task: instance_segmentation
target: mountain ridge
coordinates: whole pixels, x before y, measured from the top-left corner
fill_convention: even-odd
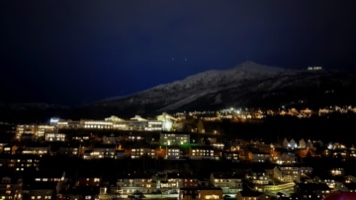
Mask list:
[[[110,98],[80,106],[72,107],[49,106],[47,110],[53,110],[56,115],[71,118],[102,118],[114,114],[120,116],[133,116],[137,114],[146,116],[159,114],[163,112],[175,112],[195,110],[214,110],[221,109],[232,106],[235,107],[248,107],[277,108],[281,106],[301,106],[308,107],[325,106],[333,104],[352,104],[356,103],[356,99],[349,94],[352,91],[356,90],[355,74],[337,70],[320,70],[316,71],[288,69],[278,67],[262,65],[251,61],[247,61],[228,69],[222,70],[210,70],[189,76],[181,80],[177,80],[170,83],[161,84],[151,88],[125,96]],[[45,110],[47,106],[37,106],[39,110]],[[11,109],[7,109],[5,113],[11,113]],[[4,108],[0,106],[0,109],[4,110]]]
[[[269,99],[282,90],[287,90],[292,88],[297,89],[301,87],[310,87],[322,89],[328,88],[320,88],[321,81],[323,87],[331,86],[332,74],[343,73],[330,70],[313,71],[286,69],[277,67],[262,65],[251,61],[247,61],[229,69],[223,70],[211,70],[186,77],[185,79],[175,81],[166,84],[162,84],[140,92],[127,96],[121,98],[98,102],[93,104],[94,107],[112,107],[119,112],[126,112],[126,107],[139,114],[145,114],[145,109],[148,112],[164,112],[181,111],[187,109],[193,109],[193,105],[203,108],[215,108],[227,106],[258,106],[258,102],[255,98]],[[342,81],[346,81],[345,85],[350,85],[350,79],[355,79],[347,76],[347,74],[343,74],[343,77],[337,80],[333,80],[335,84],[342,85]],[[280,102],[274,105],[279,107]],[[321,78],[326,80],[318,80]]]

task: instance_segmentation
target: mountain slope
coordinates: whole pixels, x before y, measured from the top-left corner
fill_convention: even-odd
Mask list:
[[[291,105],[304,104],[309,106],[326,105],[333,103],[349,103],[356,102],[348,94],[351,89],[355,88],[355,75],[343,72],[320,70],[322,71],[289,70],[281,68],[262,65],[249,61],[227,70],[218,71],[214,70],[201,73],[186,78],[186,79],[158,86],[129,96],[116,98],[99,102],[82,108],[82,112],[90,113],[95,112],[99,115],[104,114],[117,114],[121,116],[139,114],[146,115],[164,112],[171,112],[189,110],[211,110],[224,108],[228,106],[249,107],[274,107],[282,105]]]
[[[354,74],[341,71],[331,70],[310,71],[304,70],[290,70],[281,68],[262,65],[252,62],[246,62],[227,70],[213,70],[197,74],[178,81],[167,84],[159,85],[150,89],[127,96],[108,99],[98,102],[78,107],[70,107],[53,105],[37,104],[32,104],[10,105],[0,104],[0,120],[22,122],[27,120],[38,121],[48,120],[51,116],[58,116],[65,119],[77,119],[86,118],[101,119],[110,115],[117,115],[121,117],[131,117],[137,114],[147,117],[156,115],[165,112],[175,112],[201,110],[215,110],[233,106],[234,107],[249,107],[278,108],[281,106],[319,108],[323,106],[342,105],[356,105],[356,96],[351,94],[356,90],[356,79]]]

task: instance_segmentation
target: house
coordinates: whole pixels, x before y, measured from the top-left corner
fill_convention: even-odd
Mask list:
[[[179,133],[174,133],[168,132],[170,133],[161,133],[160,136],[160,144],[163,145],[169,145],[167,146],[174,145],[183,145],[190,144],[190,136],[189,134]]]
[[[33,144],[28,144],[25,146],[21,148],[18,148],[17,151],[18,154],[25,154],[40,155],[45,155],[49,154],[50,150],[50,146],[46,144],[32,143]]]
[[[298,144],[300,149],[305,149],[307,144],[306,143],[304,139],[303,138],[299,140],[299,144]]]
[[[240,162],[240,153],[237,151],[223,151],[222,154],[222,158],[226,159],[227,160],[231,160],[233,162]]]
[[[62,142],[66,141],[66,134],[62,133],[45,133],[44,138],[45,141],[48,142]]]
[[[307,177],[311,176],[313,172],[313,168],[312,167],[304,166],[300,166],[299,168],[299,172],[302,178],[303,175],[303,177]]]
[[[38,139],[35,134],[29,133],[23,133],[25,134],[21,134],[20,139],[21,142],[30,141],[30,142],[34,142]]]
[[[17,200],[22,199],[22,184],[23,180],[21,178],[10,171],[2,170],[0,176],[0,198],[6,200]]]
[[[356,149],[353,144],[348,150],[348,154],[349,158],[354,159],[356,158]]]
[[[288,149],[297,149],[299,148],[298,143],[296,143],[294,139],[291,139],[289,142],[285,137],[282,143],[283,148]],[[305,148],[305,146],[302,147]],[[303,143],[302,144],[303,146]]]
[[[97,176],[89,174],[85,174],[85,171],[83,174],[79,175],[79,177],[77,179],[76,186],[85,186],[96,187],[100,186],[101,180],[101,178]]]
[[[99,200],[100,187],[98,186],[77,186],[73,192],[71,193],[74,194],[78,199],[91,200]]]
[[[271,160],[272,156],[271,153],[262,151],[248,151],[247,155],[247,159],[250,161],[254,162],[255,163],[263,163],[267,161]]]
[[[189,200],[200,200],[211,199],[222,200],[223,198],[223,193],[221,188],[209,187],[183,187],[179,189],[178,199]]]
[[[28,178],[31,177],[33,183],[34,182],[57,182],[65,181],[66,177],[66,176],[65,172],[58,171],[54,170],[49,171],[45,170],[40,170],[42,171],[36,171],[35,173],[31,173]]]
[[[182,183],[181,187],[199,187],[197,186],[205,187],[209,186],[209,181],[207,179],[203,180],[199,180],[198,178],[190,176],[183,176],[182,179]]]
[[[293,182],[295,181],[300,182],[300,175],[299,168],[294,166],[277,166],[273,168],[273,177],[277,179],[281,182],[284,183]]]
[[[121,141],[122,137],[120,136],[115,136],[113,133],[108,136],[104,135],[102,138],[102,143],[105,144],[114,144],[116,145]]]
[[[204,159],[215,160],[219,160],[220,158],[216,151],[213,147],[209,146],[193,146],[195,147],[191,147],[189,151],[189,157],[192,159]]]
[[[142,158],[140,157],[147,156],[151,158],[155,158],[156,156],[156,150],[152,148],[132,148],[130,151],[131,156],[129,156],[133,159]]]
[[[151,174],[150,174],[149,174],[127,173],[129,174],[121,174],[117,179],[116,185],[116,189],[111,190],[121,195],[128,195],[138,191],[144,194],[154,193],[157,189],[157,182],[153,179],[153,175]]]
[[[43,200],[43,199],[47,200],[56,199],[57,191],[57,183],[55,182],[34,182],[30,184],[25,184],[23,187],[23,191],[24,199],[33,200]]]
[[[178,172],[166,172],[166,174],[165,179],[162,179],[158,181],[157,180],[158,188],[160,188],[161,192],[171,192],[178,193],[178,189],[183,186],[183,179]]]
[[[20,154],[12,155],[4,154],[0,159],[0,169],[13,169],[20,172],[25,171],[28,169],[34,169],[38,167],[39,165],[40,159],[38,155],[22,155]]]
[[[61,155],[72,156],[79,156],[80,154],[81,146],[77,145],[68,145],[64,146],[60,146],[58,149],[57,154]]]
[[[290,152],[285,152],[281,151],[283,152],[277,153],[274,157],[273,155],[272,162],[273,162],[279,165],[288,165],[295,164],[296,162],[296,157],[294,153]]]
[[[334,176],[344,176],[345,175],[344,168],[332,168],[330,171],[331,175]]]
[[[270,179],[265,170],[264,169],[260,169],[256,168],[257,169],[250,169],[246,174],[246,179],[251,183],[254,185],[268,185],[270,181]]]
[[[8,144],[6,144],[2,146],[2,149],[1,153],[4,154],[13,154],[13,149],[18,147],[16,145],[12,146]]]
[[[336,149],[332,151],[332,157],[335,158],[343,159],[344,160],[349,158],[349,153],[347,149]]]
[[[269,199],[269,196],[261,192],[248,190],[241,190],[243,191],[239,191],[236,195],[236,200],[265,200]]]
[[[166,151],[164,152],[166,152],[165,159],[170,160],[180,160],[182,158],[183,154],[181,150],[179,149],[181,148],[175,147],[166,147]]]
[[[356,177],[352,175],[346,175],[345,178],[345,183],[356,183]]]
[[[235,194],[240,191],[242,190],[242,181],[244,178],[239,174],[231,172],[212,172],[210,176],[210,184],[214,187],[221,187],[223,191],[223,194]]]
[[[305,199],[312,198],[320,198],[318,199],[324,198],[327,196],[331,194],[332,190],[326,183],[297,183],[294,188],[294,192],[298,194],[301,198]]]
[[[117,153],[115,145],[98,145],[90,149],[88,149],[84,151],[83,159],[100,159],[107,158],[116,159],[117,157],[116,153]]]

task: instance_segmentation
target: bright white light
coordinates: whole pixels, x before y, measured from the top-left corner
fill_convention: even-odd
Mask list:
[[[50,120],[50,124],[57,124],[59,122],[59,118],[51,118]]]
[[[171,121],[167,120],[163,122],[163,129],[167,131],[171,130],[173,123]]]
[[[329,144],[328,147],[328,149],[331,149],[329,150],[333,149],[333,145],[331,144]]]

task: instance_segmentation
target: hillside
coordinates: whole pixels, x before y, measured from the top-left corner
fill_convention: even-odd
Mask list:
[[[0,120],[9,117],[14,120],[31,116],[39,121],[47,119],[51,116],[60,116],[64,118],[78,119],[83,118],[96,118],[101,119],[110,115],[115,115],[123,117],[131,117],[137,114],[144,116],[154,116],[163,112],[175,112],[201,110],[211,110],[222,109],[228,107],[244,107],[277,108],[281,106],[318,108],[323,106],[338,105],[355,105],[356,99],[351,93],[356,90],[355,74],[342,71],[332,70],[321,70],[317,71],[299,70],[293,70],[263,65],[248,61],[227,70],[213,70],[204,72],[170,83],[156,86],[147,90],[123,97],[115,97],[90,104],[71,108],[63,106],[38,104],[6,105],[0,105]]]

